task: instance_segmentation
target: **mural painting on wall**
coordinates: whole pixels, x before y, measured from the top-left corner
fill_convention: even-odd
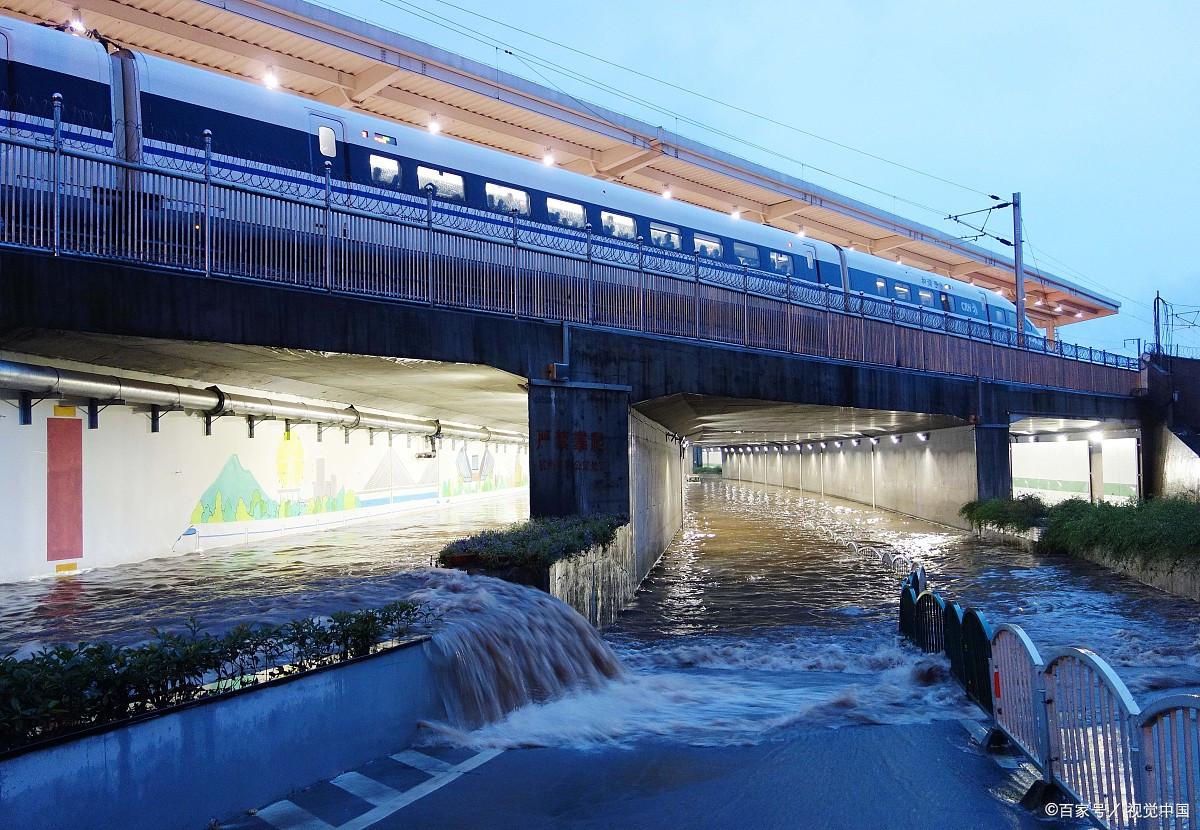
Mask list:
[[[513,461],[510,468],[497,470],[497,460],[489,444],[483,444],[481,448],[464,443],[456,455],[454,472],[442,485],[442,495],[446,497],[489,492],[506,488],[522,486],[527,483],[520,452],[512,452]]]
[[[237,453],[231,454],[218,475],[198,499],[190,517],[192,527],[216,523],[295,519],[352,510],[371,512],[372,508],[385,510],[394,505],[437,499],[439,492],[445,497],[488,492],[527,483],[519,451],[511,453],[514,462],[504,470],[497,470],[496,458],[487,445],[469,448],[465,443],[457,456],[454,471],[439,485],[439,468],[436,460],[414,459],[406,462],[399,451],[388,445],[374,451],[380,457],[357,488],[346,487],[331,470],[338,461],[324,456],[307,460],[304,442],[293,433],[285,433],[279,442],[274,461],[274,487],[264,486],[258,476],[245,466]]]

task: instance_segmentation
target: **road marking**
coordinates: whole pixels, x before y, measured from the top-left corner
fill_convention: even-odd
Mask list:
[[[378,806],[385,803],[401,794],[399,791],[360,773],[352,771],[343,774],[331,780],[330,783],[367,802],[374,806]]]
[[[442,760],[412,750],[408,750],[391,756],[394,760],[427,773],[433,777],[452,769],[452,765]]]
[[[288,800],[282,800],[260,810],[256,815],[279,830],[335,830],[332,826],[292,802]]]
[[[403,793],[397,793],[395,797],[377,806],[373,809],[340,826],[337,830],[364,830],[421,798],[428,795],[501,754],[504,750],[488,750],[479,753],[456,766],[450,767],[432,778]],[[405,763],[409,762],[406,758],[395,756],[391,756]],[[406,756],[410,753],[400,753],[399,756]],[[437,760],[425,756],[421,756],[430,760]],[[416,756],[421,753],[411,753]]]

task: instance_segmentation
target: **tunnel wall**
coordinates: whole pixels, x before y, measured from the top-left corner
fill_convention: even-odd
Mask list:
[[[961,528],[970,527],[957,513],[962,504],[976,497],[977,484],[975,427],[959,427],[928,432],[929,441],[920,441],[916,434],[903,434],[898,444],[884,436],[876,446],[864,438],[856,448],[850,440],[843,440],[840,449],[830,440],[822,451],[816,443],[813,449],[723,454],[723,478],[792,487],[811,494],[842,498]]]
[[[630,502],[630,514],[633,527],[636,569],[634,585],[639,585],[674,538],[683,523],[683,495],[685,455],[679,442],[670,438],[666,428],[631,409],[629,418]]]
[[[441,502],[480,498],[527,485],[528,457],[525,448],[446,440],[435,460],[414,457],[429,445],[422,436],[378,435],[372,441],[365,429],[351,432],[348,443],[341,429],[325,429],[319,443],[315,425],[295,425],[286,439],[283,421],[259,421],[251,438],[244,418],[224,417],[213,420],[211,436],[205,436],[203,419],[174,412],[162,415],[159,433],[152,433],[148,414],[120,405],[101,410],[97,430],[88,430],[85,408],[37,403],[31,425],[19,425],[15,410],[0,419],[0,466],[10,483],[0,507],[6,542],[0,560],[0,583],[269,539],[412,509],[428,509]],[[492,472],[482,476],[481,464],[490,452]]]

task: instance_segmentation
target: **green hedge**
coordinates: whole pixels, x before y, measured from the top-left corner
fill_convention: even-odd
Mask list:
[[[378,644],[403,636],[412,624],[430,620],[432,615],[413,603],[397,602],[378,609],[333,613],[327,623],[317,619],[300,619],[278,626],[239,625],[218,636],[199,631],[193,618],[183,634],[151,630],[151,641],[128,648],[103,643],[54,646],[22,659],[0,656],[0,752],[165,708],[371,653]]]
[[[718,464],[719,465],[704,465],[694,466],[692,472],[695,474],[722,474],[722,466]]]
[[[1025,495],[1014,499],[993,499],[968,502],[960,508],[959,514],[965,518],[977,529],[987,526],[1009,531],[1024,532],[1042,523],[1050,508],[1036,496]]]
[[[501,530],[489,530],[456,541],[446,546],[439,554],[439,564],[449,567],[480,567],[496,570],[512,567],[548,567],[557,561],[583,552],[594,546],[603,546],[612,542],[619,527],[628,523],[628,517],[623,515],[599,515],[538,518]]]
[[[1038,544],[1043,552],[1077,554],[1092,549],[1101,549],[1120,557],[1138,554],[1148,558],[1179,558],[1200,556],[1200,501],[1188,498],[1164,498],[1127,504],[1093,503],[1080,499],[1070,499],[1048,507],[1035,496],[1023,496],[1016,499],[994,499],[967,503],[958,512],[976,528],[987,526],[1004,530],[1025,531],[1037,525],[1044,528]]]
[[[1050,508],[1038,548],[1046,552],[1079,553],[1092,549],[1101,549],[1122,558],[1137,554],[1147,559],[1178,559],[1200,557],[1200,501],[1186,498],[1161,498],[1125,505],[1102,503],[1094,504],[1076,499],[1061,502]]]

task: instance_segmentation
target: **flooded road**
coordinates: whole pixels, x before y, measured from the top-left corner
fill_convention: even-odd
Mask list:
[[[194,615],[202,629],[217,633],[242,622],[278,624],[297,618],[363,607],[373,609],[401,598],[412,590],[411,572],[429,568],[435,555],[449,542],[481,530],[502,527],[528,518],[528,493],[523,492],[414,512],[314,533],[82,572],[72,577],[0,584],[0,655],[16,650],[19,655],[56,643],[103,640],[125,644],[147,640],[150,628],[179,629]]]

